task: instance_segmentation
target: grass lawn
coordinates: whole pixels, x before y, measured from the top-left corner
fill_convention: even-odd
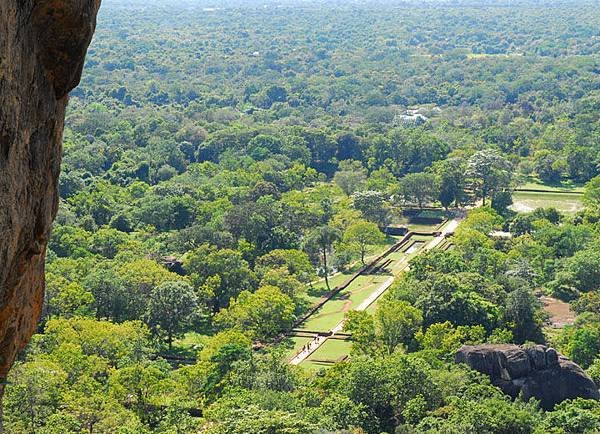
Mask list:
[[[356,308],[374,292],[390,275],[400,273],[406,265],[405,259],[418,254],[425,245],[433,237],[427,236],[413,236],[405,248],[409,249],[411,253],[394,252],[382,260],[383,268],[372,274],[359,276],[346,288],[327,302],[304,322],[298,327],[303,330],[327,332],[341,322],[348,311]],[[351,276],[347,274],[335,275],[331,280],[333,288],[333,281],[342,283]],[[318,300],[316,294],[320,295],[324,293],[322,289],[318,292],[313,294],[309,302],[313,303]]]
[[[367,264],[383,253],[402,238],[401,236],[387,236],[385,244],[370,247],[365,258]],[[313,283],[312,288],[307,288],[307,299],[310,305],[316,303],[321,297],[327,293],[326,283],[324,279],[320,279],[319,281]],[[362,265],[358,260],[351,269],[343,272],[339,272],[329,277],[330,288],[333,289],[342,284],[350,278]]]
[[[402,215],[395,217],[392,223],[395,225],[400,225],[408,227],[409,230],[415,232],[432,232],[436,230],[443,220],[449,217],[449,213],[441,209],[426,209],[422,210],[416,209],[408,209],[403,211]]]
[[[195,357],[198,352],[211,336],[204,335],[194,332],[188,332],[182,337],[174,340],[173,344],[173,348],[170,352],[171,355],[174,355],[186,357]]]
[[[300,349],[302,347],[312,340],[312,338],[306,337],[292,337],[285,339],[282,343],[286,349],[291,348],[286,353],[289,358],[295,356]]]
[[[310,286],[307,290],[307,298],[310,305],[315,303],[324,295],[328,292],[324,280],[312,284],[314,285],[310,289]],[[352,276],[353,272],[347,272],[345,273],[338,273],[334,275],[329,277],[329,282],[332,289],[342,284]]]
[[[346,301],[338,295],[326,303],[318,310],[299,326],[299,329],[314,331],[328,331],[338,324],[344,315],[344,306]]]
[[[567,213],[574,213],[584,208],[580,195],[567,193],[550,193],[514,191],[513,196],[513,204],[510,208],[518,212],[530,212],[541,207],[553,207],[562,212]]]
[[[531,177],[524,183],[519,185],[518,189],[532,189],[549,191],[556,192],[575,192],[582,193],[584,190],[583,185],[575,184],[571,182],[565,182],[553,184],[544,184],[541,180]]]
[[[322,362],[310,361],[305,360],[298,366],[300,366],[306,370],[315,373],[323,369],[327,369],[333,366],[331,363]]]
[[[423,248],[433,237],[425,235],[415,235],[403,248],[406,252],[400,251],[394,252],[382,260],[383,267],[373,274],[359,276],[346,288],[326,303],[303,323],[298,327],[303,330],[327,332],[341,322],[348,311],[356,308],[392,275],[398,275],[406,265],[407,259],[415,256],[421,252]],[[307,359],[300,365],[307,369],[315,371],[332,366],[329,362],[334,362],[344,355],[349,354],[352,342],[329,339]],[[289,353],[290,357],[300,348],[311,339],[295,337],[290,340],[292,341],[292,349]],[[372,313],[376,310],[379,299],[367,308],[367,312]],[[347,275],[341,275],[334,278],[347,278]]]
[[[346,312],[357,306],[363,301],[384,281],[386,277],[379,275],[363,275],[354,280],[351,285],[327,302],[306,321],[300,325],[300,329],[315,331],[328,331],[337,325],[344,317]]]
[[[328,339],[325,343],[318,348],[315,352],[310,355],[308,359],[304,363],[317,360],[322,360],[334,362],[342,356],[349,354],[351,349],[352,344],[351,341],[346,340]]]

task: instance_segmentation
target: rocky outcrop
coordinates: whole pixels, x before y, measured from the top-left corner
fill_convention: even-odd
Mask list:
[[[57,186],[61,157],[61,144],[67,93],[78,84],[87,48],[94,32],[96,15],[101,0],[1,0],[0,5],[0,379],[5,378],[17,354],[29,340],[39,318],[43,299],[45,251],[51,224],[56,214],[58,201]]]
[[[490,376],[492,383],[504,392],[514,398],[521,394],[525,400],[532,398],[538,399],[543,409],[552,409],[554,405],[567,399],[579,397],[590,399],[600,399],[600,394],[597,387],[591,378],[576,364],[553,349],[542,345],[527,346],[486,344],[482,345],[460,347],[454,359],[458,363],[465,363],[473,369]]]

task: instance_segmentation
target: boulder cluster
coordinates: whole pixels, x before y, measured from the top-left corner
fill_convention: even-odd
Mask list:
[[[541,407],[547,410],[551,409],[557,404],[565,400],[580,397],[588,399],[600,399],[600,393],[597,386],[581,367],[555,350],[544,345],[522,346],[507,344],[485,344],[473,346],[462,346],[455,355],[455,362],[464,363],[473,369],[485,374],[491,378],[492,384],[498,387],[505,393],[515,399],[519,394],[526,400],[534,398],[540,401]]]

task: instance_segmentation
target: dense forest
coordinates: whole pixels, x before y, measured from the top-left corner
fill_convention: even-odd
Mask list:
[[[46,299],[39,329],[7,380],[3,419],[7,433],[407,433],[590,433],[600,431],[600,401],[569,399],[546,412],[533,400],[509,399],[485,376],[452,361],[461,344],[496,343],[549,344],[578,364],[600,385],[600,6],[595,2],[430,2],[162,1],[105,0],[80,86],[70,94],[60,185],[61,204],[47,254]],[[459,225],[441,247],[406,254],[407,269],[389,274],[394,281],[371,309],[342,311],[351,346],[337,362],[321,367],[289,364],[299,345],[290,336],[314,310],[315,301],[329,297],[347,276],[359,273],[409,231],[429,243],[450,220]],[[544,298],[570,304],[571,319],[554,328]]]

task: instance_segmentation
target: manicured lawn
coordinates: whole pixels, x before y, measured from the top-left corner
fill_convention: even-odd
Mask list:
[[[354,280],[350,286],[327,302],[306,321],[301,324],[300,328],[305,330],[316,331],[329,331],[339,323],[344,317],[346,312],[357,306],[368,297],[385,278],[379,275],[363,275]]]
[[[341,322],[348,311],[356,308],[362,303],[381,285],[392,275],[397,275],[406,267],[408,259],[419,254],[423,248],[434,237],[423,235],[414,235],[403,249],[411,253],[399,251],[392,253],[382,260],[383,267],[373,274],[359,276],[346,288],[327,302],[317,311],[298,327],[302,330],[327,332]],[[335,361],[340,357],[350,352],[351,342],[329,339],[305,361],[300,365],[310,370],[317,370],[331,366],[323,361]],[[290,353],[290,357],[301,347],[311,339],[294,337],[292,338],[293,348]],[[366,309],[369,313],[374,313],[379,299]],[[335,279],[349,278],[349,275],[337,275]]]
[[[351,341],[344,341],[332,339],[328,339],[325,343],[314,352],[309,358],[302,362],[299,366],[310,371],[318,371],[318,370],[330,368],[332,364],[327,362],[336,362],[341,357],[350,353],[352,344]]]
[[[423,210],[416,209],[412,210],[407,210],[402,216],[398,217],[394,220],[394,223],[406,226],[413,232],[431,232],[437,230],[443,220],[449,217],[449,213],[441,209],[427,209]]]
[[[291,347],[291,349],[287,352],[287,356],[290,358],[297,354],[301,347],[307,344],[313,338],[303,337],[291,337],[287,339],[283,344],[287,347]]]
[[[323,360],[330,361],[334,362],[342,356],[349,354],[351,349],[352,344],[351,341],[346,341],[334,339],[329,339],[322,345],[313,353],[310,356],[304,363],[316,360]]]
[[[541,207],[553,207],[562,212],[567,213],[574,213],[584,208],[581,199],[581,195],[568,193],[550,193],[514,191],[513,196],[513,204],[510,208],[518,212],[530,212]]]
[[[333,366],[331,363],[322,362],[310,361],[305,361],[298,365],[309,371],[315,372],[315,373],[323,369],[327,369]]]
[[[325,284],[324,280],[316,283],[313,283],[313,287],[307,289],[307,299],[311,305],[315,303],[324,295],[328,292]],[[329,280],[331,289],[335,288],[343,283],[351,277],[353,273],[349,272],[345,273],[338,273],[334,275],[329,277]]]
[[[393,245],[399,241],[402,237],[398,236],[388,236],[385,243],[381,245],[371,247],[368,251],[365,260],[367,264],[383,253]],[[330,288],[333,289],[348,280],[362,265],[358,260],[351,269],[343,272],[339,272],[329,277]],[[319,281],[313,283],[312,288],[307,288],[307,299],[311,305],[317,302],[321,296],[325,295],[327,292],[326,284],[324,279],[320,279]]]
[[[313,331],[328,331],[336,325],[344,316],[344,305],[347,300],[342,299],[339,295],[335,298],[330,300],[326,303],[303,323],[298,327],[301,329]]]
[[[530,189],[550,191],[557,192],[577,192],[582,193],[584,189],[582,185],[577,185],[577,184],[562,182],[564,183],[552,184],[553,185],[543,183],[539,180],[532,178],[526,182],[520,185],[519,185],[518,189]]]
[[[382,276],[374,275],[372,280],[368,284],[364,284],[359,288],[355,290],[350,293],[351,309],[356,307],[360,305],[363,301],[367,299],[371,293],[375,291],[379,286],[383,284],[388,277],[389,276]]]
[[[304,330],[325,332],[330,330],[340,322],[348,311],[356,308],[393,274],[399,274],[406,266],[406,259],[418,254],[432,237],[414,235],[405,248],[409,249],[412,253],[395,252],[389,255],[381,262],[385,265],[374,274],[364,275],[359,276],[346,288],[326,303],[298,327]],[[342,283],[349,278],[350,274],[338,274],[331,279],[332,285]],[[319,297],[314,294],[310,300],[312,304],[317,301]],[[322,290],[317,294],[323,294]]]

